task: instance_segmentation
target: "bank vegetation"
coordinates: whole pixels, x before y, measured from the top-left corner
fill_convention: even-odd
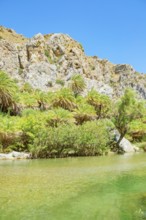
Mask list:
[[[41,92],[43,91],[33,89],[28,83],[18,87],[16,83],[5,73],[0,70],[0,152],[9,152],[13,150],[17,151],[30,152],[33,158],[62,157],[71,156],[91,156],[108,154],[110,151],[119,152],[119,144],[123,137],[127,137],[132,142],[140,146],[145,149],[146,135],[146,119],[145,102],[137,97],[136,93],[130,89],[125,90],[124,96],[117,100],[112,100],[107,96],[99,93],[93,89],[85,95],[83,90],[86,88],[86,84],[81,75],[74,75],[68,88],[64,87],[63,83],[61,90],[54,92]],[[115,131],[120,132],[120,138],[116,143],[115,139]]]

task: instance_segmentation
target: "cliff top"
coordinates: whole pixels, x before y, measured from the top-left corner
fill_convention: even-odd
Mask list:
[[[42,35],[40,33],[29,39],[15,32],[14,30],[0,26],[0,70],[7,72],[11,77],[16,79],[20,84],[29,83],[34,88],[47,91],[55,91],[59,89],[63,86],[67,87],[69,85],[70,81],[75,74],[81,74],[86,83],[86,88],[84,91],[84,95],[93,88],[99,92],[107,95],[111,97],[117,97],[121,96],[127,87],[132,88],[138,92],[140,96],[146,99],[146,75],[136,72],[133,67],[127,64],[113,64],[107,60],[103,60],[97,57],[98,56],[90,57],[85,55],[84,50],[81,44],[70,37],[69,35],[60,33]]]
[[[22,35],[21,34],[17,34],[13,29],[2,27],[4,26],[0,26],[0,39],[4,39],[10,42],[15,43],[23,43],[27,41],[28,39]]]

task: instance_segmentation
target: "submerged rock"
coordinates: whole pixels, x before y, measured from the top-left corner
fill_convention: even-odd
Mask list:
[[[0,160],[7,159],[30,159],[31,158],[31,154],[29,153],[19,152],[13,151],[7,154],[5,153],[1,153],[0,156]]]

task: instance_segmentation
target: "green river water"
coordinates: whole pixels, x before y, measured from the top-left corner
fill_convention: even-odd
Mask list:
[[[127,220],[146,219],[146,154],[121,155],[98,157],[90,157],[59,159],[29,160],[5,161],[0,161],[0,220]]]

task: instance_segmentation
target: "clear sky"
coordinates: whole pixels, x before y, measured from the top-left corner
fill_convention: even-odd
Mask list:
[[[137,71],[146,73],[146,0],[0,0],[0,25],[14,29],[18,33],[20,33],[28,37],[31,37],[37,33],[66,33],[76,40],[80,42],[83,46],[87,55],[97,55],[98,57],[107,59],[114,63],[127,63],[132,65]]]

